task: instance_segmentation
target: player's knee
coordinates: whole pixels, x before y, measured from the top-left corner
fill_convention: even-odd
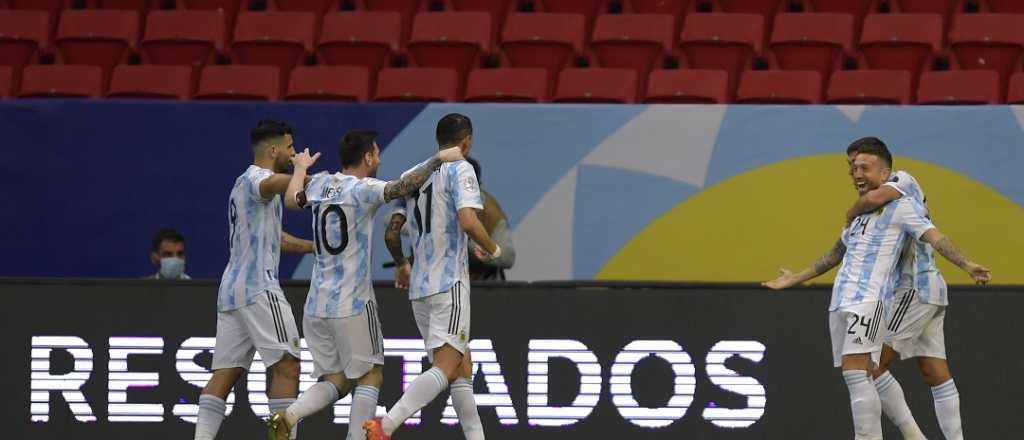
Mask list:
[[[300,364],[297,358],[290,355],[285,355],[284,357],[272,366],[272,372],[275,377],[288,378],[298,378],[301,372]]]
[[[927,385],[932,387],[940,385],[950,380],[951,376],[946,366],[942,362],[927,358],[919,358],[918,363],[923,380]]]
[[[383,366],[379,365],[375,365],[371,370],[358,379],[358,384],[364,386],[372,386],[379,389],[382,387],[383,381]]]

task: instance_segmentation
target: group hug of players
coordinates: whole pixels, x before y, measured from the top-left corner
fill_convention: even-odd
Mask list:
[[[483,207],[480,189],[471,165],[464,160],[472,147],[473,131],[469,117],[455,113],[444,116],[436,126],[437,153],[390,182],[375,179],[381,160],[375,131],[349,130],[339,144],[341,172],[306,175],[321,154],[295,150],[292,128],[280,121],[261,121],[249,134],[255,160],[235,182],[229,198],[230,257],[219,286],[216,340],[211,379],[200,395],[195,440],[214,440],[225,415],[227,395],[258,353],[270,372],[268,440],[295,439],[299,422],[349,394],[353,395],[347,439],[386,440],[410,417],[448,388],[466,439],[485,439],[471,383],[469,253],[486,262],[502,253],[475,215]],[[900,428],[905,439],[924,439],[907,405],[901,387],[887,369],[895,358],[917,358],[925,382],[932,387],[938,419],[947,440],[962,440],[958,393],[946,362],[943,328],[948,289],[934,262],[936,252],[965,270],[979,283],[989,282],[989,270],[968,260],[930,221],[923,190],[910,174],[892,169],[892,157],[884,143],[875,138],[862,138],[848,147],[849,171],[860,197],[848,213],[847,226],[832,250],[803,272],[788,272],[763,285],[777,290],[797,285],[840,265],[828,311],[835,365],[841,368],[849,390],[856,440],[882,439],[881,416],[883,412]],[[384,352],[379,310],[372,287],[371,252],[374,216],[380,207],[391,202],[393,207],[388,227],[388,248],[396,262],[396,287],[408,289],[416,322],[432,367],[415,379],[385,417],[374,417],[383,380]],[[314,253],[315,261],[303,316],[303,332],[314,361],[315,384],[298,397],[300,343],[297,326],[277,277],[280,252]],[[285,208],[312,210],[313,240],[302,240],[281,231],[282,201]],[[410,230],[416,265],[401,254],[401,228]]]

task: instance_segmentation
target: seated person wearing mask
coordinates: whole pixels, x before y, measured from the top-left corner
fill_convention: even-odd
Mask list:
[[[157,269],[156,273],[145,278],[154,279],[188,280],[192,278],[184,272],[185,266],[185,238],[177,231],[169,227],[158,230],[152,241],[150,257],[151,264]]]

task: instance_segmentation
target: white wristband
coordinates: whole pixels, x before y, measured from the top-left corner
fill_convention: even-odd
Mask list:
[[[493,260],[499,258],[501,254],[501,247],[496,244],[495,243],[496,248],[494,252],[494,253],[491,254],[491,260]]]

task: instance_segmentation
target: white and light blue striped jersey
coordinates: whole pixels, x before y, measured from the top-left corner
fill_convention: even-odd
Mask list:
[[[417,299],[448,291],[458,281],[469,285],[468,264],[469,238],[458,221],[458,211],[464,208],[483,209],[481,192],[472,166],[466,161],[445,163],[437,169],[415,195],[406,198],[396,205],[394,212],[404,214],[413,231],[414,258],[409,291],[409,299]]]
[[[929,244],[919,240],[914,240],[907,248],[908,255],[904,256],[902,263],[901,275],[897,285],[897,290],[914,289],[921,303],[945,306],[948,305],[948,287],[941,273],[938,269],[933,248]],[[925,215],[928,216],[927,199],[921,186],[913,176],[903,171],[896,171],[885,185],[891,186],[904,196],[914,198],[924,207]]]
[[[835,280],[829,310],[833,311],[841,307],[888,299],[892,294],[899,276],[899,259],[907,239],[918,239],[928,230],[934,227],[927,218],[923,206],[914,198],[902,197],[873,212],[859,216],[843,231],[842,240],[847,249]]]
[[[371,248],[374,217],[379,207],[384,204],[384,193],[387,182],[372,178],[360,178],[340,173],[330,174],[318,174],[312,177],[305,189],[306,205],[312,209],[314,240],[314,262],[310,287],[305,306],[305,315],[321,318],[341,318],[361,314],[366,303],[374,298],[371,275]]]
[[[282,292],[278,278],[278,273],[280,254],[282,206],[278,195],[266,200],[260,194],[260,182],[275,174],[270,170],[251,164],[246,171],[236,179],[229,198],[228,213],[230,232],[230,256],[219,286],[218,301],[218,310],[223,312],[239,308],[254,303],[259,296],[268,292]]]

